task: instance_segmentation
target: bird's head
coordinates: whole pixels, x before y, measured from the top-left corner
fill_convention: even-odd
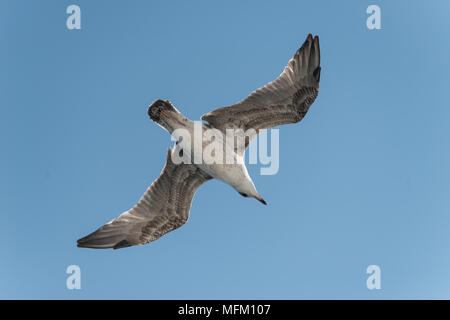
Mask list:
[[[240,185],[234,188],[244,197],[248,197],[257,199],[259,201],[265,205],[267,205],[266,201],[263,199],[257,191],[254,185],[251,181],[247,180],[244,180],[244,182],[239,184]]]

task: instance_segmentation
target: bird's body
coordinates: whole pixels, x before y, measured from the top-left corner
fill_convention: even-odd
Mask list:
[[[186,118],[167,101],[158,100],[153,104],[153,108],[158,108],[160,104],[171,110],[170,113],[162,111],[159,117],[154,117],[149,110],[150,117],[163,128],[173,135],[175,131],[181,129],[185,130],[182,140],[177,136],[174,137],[177,141],[174,152],[177,153],[183,152],[184,156],[197,167],[212,177],[222,181],[236,189],[239,192],[256,198],[261,201],[264,201],[255,189],[254,184],[248,173],[244,160],[244,156],[235,150],[233,142],[227,141],[225,134],[217,134],[214,141],[222,150],[222,163],[215,162],[208,158],[203,152],[211,142],[211,140],[206,133],[212,128],[200,122],[196,122]],[[186,140],[187,136],[191,140]],[[226,162],[228,156],[229,163]]]
[[[231,186],[243,196],[257,199],[264,204],[267,204],[258,193],[247,171],[244,160],[245,150],[250,142],[261,130],[284,124],[299,122],[303,118],[318,94],[320,75],[320,51],[318,37],[307,36],[306,41],[296,53],[280,76],[275,80],[255,91],[242,101],[232,106],[217,109],[201,117],[207,124],[190,120],[183,116],[169,101],[157,100],[149,107],[148,112],[151,119],[170,133],[177,141],[174,148],[169,148],[166,163],[160,175],[152,184],[133,208],[120,215],[89,235],[77,241],[78,246],[94,248],[120,248],[148,243],[177,228],[185,223],[189,216],[191,202],[197,188],[206,181],[215,178]],[[212,140],[213,134],[215,148],[213,153],[203,152],[209,148]]]

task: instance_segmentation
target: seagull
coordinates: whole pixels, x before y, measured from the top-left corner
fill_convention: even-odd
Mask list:
[[[278,78],[253,92],[243,100],[233,105],[214,110],[202,116],[201,120],[208,122],[201,124],[202,132],[209,129],[214,129],[225,134],[228,129],[236,129],[236,144],[224,143],[224,151],[235,160],[232,164],[225,164],[216,163],[208,164],[204,161],[199,163],[177,163],[173,161],[174,156],[188,155],[191,157],[196,155],[192,145],[199,142],[204,146],[203,135],[194,136],[194,142],[178,138],[173,148],[168,149],[166,163],[160,175],[149,187],[134,207],[104,225],[97,230],[77,241],[77,247],[83,247],[101,249],[111,248],[116,249],[146,244],[181,226],[187,222],[193,197],[198,188],[205,182],[214,178],[227,183],[243,196],[257,199],[266,206],[265,201],[257,191],[243,160],[248,143],[262,130],[285,124],[296,123],[303,119],[309,108],[318,95],[320,76],[320,50],[318,37],[309,34],[303,44],[294,55]],[[173,135],[176,130],[183,129],[190,133],[194,133],[195,122],[184,117],[173,105],[170,101],[157,100],[148,107],[149,118]],[[248,132],[249,129],[251,134],[242,138],[242,132]]]

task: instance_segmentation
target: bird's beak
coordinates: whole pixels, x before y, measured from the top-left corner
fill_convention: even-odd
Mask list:
[[[256,197],[255,196],[256,199],[265,205],[267,205],[266,201],[259,195]]]

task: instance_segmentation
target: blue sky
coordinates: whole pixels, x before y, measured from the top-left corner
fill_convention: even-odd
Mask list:
[[[450,39],[449,3],[445,1],[282,1],[261,3],[256,1],[61,1],[8,1],[0,2],[0,151],[0,298],[51,299],[215,299],[289,299],[318,298],[333,299],[450,298],[450,172],[449,127]],[[258,164],[248,168],[257,187],[269,206],[242,197],[220,181],[211,181],[201,187],[194,199],[188,224],[150,244],[116,251],[79,249],[75,241],[131,207],[160,172],[171,137],[147,118],[147,105],[157,98],[170,99],[188,118],[195,119],[214,108],[234,104],[253,90],[276,78],[309,32],[320,36],[322,73],[319,96],[302,122],[280,128],[280,171],[274,176],[260,176]],[[82,15],[81,30],[66,29],[66,7],[72,4],[80,5]],[[81,267],[82,290],[66,289],[66,267],[74,264]],[[381,6],[381,30],[366,29],[366,8],[373,3]],[[381,290],[366,289],[366,268],[373,263],[381,268]]]

